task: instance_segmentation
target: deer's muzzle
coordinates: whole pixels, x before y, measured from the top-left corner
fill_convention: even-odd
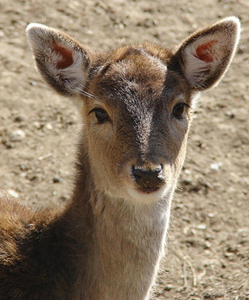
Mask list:
[[[165,179],[163,175],[163,167],[162,165],[158,165],[155,167],[150,169],[146,169],[142,167],[137,166],[133,166],[132,171],[132,175],[140,191],[148,194],[157,191],[164,183],[165,185]]]

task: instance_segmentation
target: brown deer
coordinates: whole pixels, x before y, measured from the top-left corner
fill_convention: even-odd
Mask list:
[[[147,299],[156,276],[160,259],[163,255],[170,214],[171,201],[184,160],[188,133],[196,100],[199,93],[216,85],[226,71],[234,55],[238,41],[240,24],[238,18],[230,17],[194,33],[173,51],[148,43],[122,47],[110,52],[95,51],[83,46],[65,34],[40,24],[30,24],[26,30],[38,69],[47,82],[59,93],[80,100],[83,120],[83,127],[79,144],[74,188],[71,200],[65,208],[34,211],[5,195],[1,195],[0,208],[0,300],[19,300],[142,300]]]

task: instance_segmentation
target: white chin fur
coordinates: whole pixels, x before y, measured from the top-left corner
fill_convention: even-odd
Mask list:
[[[157,202],[161,199],[162,199],[166,196],[168,188],[167,190],[166,186],[163,186],[156,191],[151,193],[140,192],[140,191],[132,187],[127,187],[127,192],[130,197],[131,197],[131,201],[134,202],[144,204],[151,204]]]

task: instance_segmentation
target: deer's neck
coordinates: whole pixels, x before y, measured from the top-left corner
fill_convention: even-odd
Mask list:
[[[82,249],[87,249],[87,256],[79,254],[82,259],[78,263],[77,299],[84,299],[93,300],[100,299],[107,300],[111,299],[124,300],[147,299],[149,289],[153,283],[156,273],[158,264],[163,252],[165,237],[169,219],[170,204],[171,196],[159,203],[149,205],[133,204],[126,200],[122,199],[112,199],[94,190],[93,181],[91,177],[90,169],[87,165],[87,158],[83,157],[79,166],[77,182],[74,195],[73,205],[71,209],[77,218],[74,217],[77,222],[77,239],[82,242]]]
[[[96,258],[96,266],[101,272],[102,279],[108,283],[105,291],[103,291],[106,299],[146,299],[148,295],[148,291],[154,280],[156,273],[158,264],[163,251],[165,232],[167,225],[167,214],[159,214],[155,208],[129,206],[125,200],[110,199],[107,206],[106,201],[97,209],[99,214],[96,219],[94,231],[96,239],[95,250],[98,254]],[[102,214],[100,214],[100,209],[102,209]]]

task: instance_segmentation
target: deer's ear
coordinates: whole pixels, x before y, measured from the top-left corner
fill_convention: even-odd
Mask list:
[[[180,46],[176,54],[176,56],[180,63],[184,75],[194,90],[202,90],[210,88],[218,83],[226,71],[233,57],[239,40],[240,32],[240,21],[235,17],[229,17],[211,26],[205,28],[195,33],[185,40]]]
[[[67,35],[56,30],[43,25],[34,23],[29,25],[26,30],[29,42],[31,46],[38,69],[49,84],[58,92],[66,96],[71,96],[81,94],[81,92],[84,88],[88,75],[88,70],[90,62],[89,53],[78,43]]]

